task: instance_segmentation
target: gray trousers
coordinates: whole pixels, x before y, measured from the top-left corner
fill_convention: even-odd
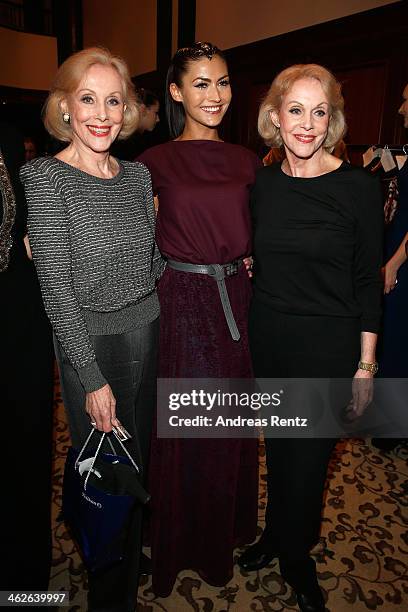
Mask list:
[[[128,450],[142,470],[144,483],[146,481],[153,419],[156,403],[157,353],[158,349],[159,318],[151,323],[128,333],[102,336],[90,336],[100,369],[111,387],[116,400],[116,415],[133,438],[125,443]],[[124,561],[106,570],[88,575],[89,590],[88,599],[88,610],[94,612],[130,612],[136,609],[139,566],[142,542],[142,507],[136,506],[131,523]],[[85,392],[75,371],[58,341],[54,338],[55,349],[60,375],[62,396],[67,415],[72,443],[75,448],[81,448],[91,429],[90,420],[85,410]]]

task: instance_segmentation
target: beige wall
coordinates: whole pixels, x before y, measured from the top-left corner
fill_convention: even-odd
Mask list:
[[[392,3],[393,0],[289,0],[285,3],[281,0],[197,0],[196,39],[209,40],[226,49],[365,10]],[[132,76],[156,70],[156,14],[157,0],[83,0],[84,46],[98,44],[106,46],[127,60]],[[0,85],[27,89],[48,90],[57,66],[57,45],[56,38],[18,32],[0,27]],[[173,49],[175,50],[177,35],[177,0],[173,0]]]
[[[57,68],[57,45],[56,38],[19,32],[0,27],[0,85],[19,88],[39,90],[48,90]]]
[[[226,49],[288,32],[392,3],[396,0],[241,0],[196,0],[196,39],[211,42],[222,48]]]
[[[84,47],[95,45],[101,45],[109,48],[112,52],[121,56],[127,61],[132,76],[156,70],[156,0],[83,0],[83,37]]]

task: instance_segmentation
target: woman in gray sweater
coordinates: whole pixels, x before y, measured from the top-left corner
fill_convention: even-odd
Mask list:
[[[155,396],[159,305],[154,285],[164,265],[154,241],[155,217],[149,172],[142,164],[117,161],[108,151],[115,139],[128,137],[137,128],[138,114],[135,95],[125,62],[102,48],[90,48],[75,54],[66,60],[59,69],[45,107],[44,122],[51,135],[69,144],[53,158],[39,158],[22,167],[21,174],[27,197],[29,238],[46,310],[52,324],[63,397],[74,447],[81,448],[92,425],[100,431],[109,433],[113,426],[123,425],[132,436],[127,447],[146,472]],[[89,575],[89,611],[131,611],[136,607],[141,539],[141,512],[135,511],[125,559],[122,563],[100,573]]]

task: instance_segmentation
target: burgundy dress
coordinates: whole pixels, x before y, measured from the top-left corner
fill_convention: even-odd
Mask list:
[[[233,547],[254,540],[257,520],[257,440],[233,439],[156,439],[152,441],[150,472],[150,491],[152,495],[152,516],[151,535],[154,593],[164,597],[170,594],[178,573],[184,569],[195,569],[208,583],[218,586],[226,584],[233,575]],[[255,155],[241,146],[205,140],[173,141],[148,149],[138,160],[145,164],[151,172],[154,192],[159,198],[156,239],[159,247],[165,257],[188,263],[226,263],[251,253],[249,191],[260,163]],[[224,316],[216,282],[208,276],[176,271],[167,267],[158,287],[161,310],[161,324],[159,377],[215,377],[250,377],[252,372],[248,343],[247,324],[251,287],[246,270],[242,268],[236,276],[225,278],[233,313],[242,339],[237,342],[232,339]]]

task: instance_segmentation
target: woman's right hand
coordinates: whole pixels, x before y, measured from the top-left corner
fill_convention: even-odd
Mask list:
[[[253,269],[253,258],[254,257],[250,256],[243,259],[243,261],[249,278],[252,278],[253,276],[252,267]]]
[[[91,424],[99,430],[108,433],[112,431],[112,425],[117,426],[120,424],[116,416],[116,400],[108,383],[101,388],[95,391],[86,393],[86,400],[85,409],[91,420]]]
[[[31,260],[33,259],[32,255],[31,248],[28,237],[28,235],[26,234],[23,239],[24,244],[26,251],[28,259]]]

